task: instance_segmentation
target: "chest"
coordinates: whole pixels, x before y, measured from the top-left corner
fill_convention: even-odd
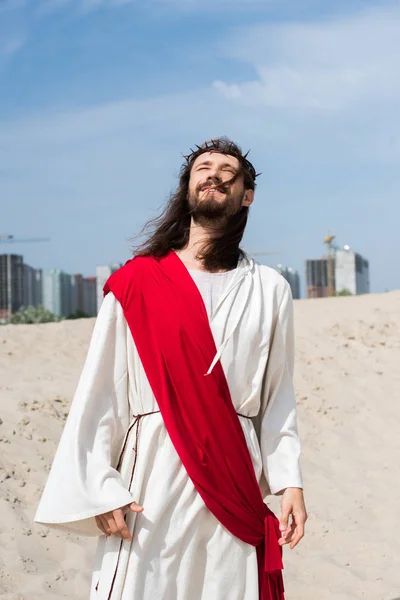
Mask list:
[[[272,341],[276,314],[274,295],[269,293],[255,278],[248,278],[221,302],[210,319],[210,325],[217,349],[220,353],[220,359],[235,403],[235,399],[240,403],[246,398],[259,396],[263,379],[267,366],[269,350]]]

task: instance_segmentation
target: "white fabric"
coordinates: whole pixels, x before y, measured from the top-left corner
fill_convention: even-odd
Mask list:
[[[158,408],[119,304],[111,293],[104,300],[96,324],[86,363],[35,519],[39,522],[91,535],[99,535],[94,516],[125,505],[134,500],[144,506],[144,512],[136,516],[130,512],[126,521],[133,534],[133,543],[124,541],[120,552],[120,539],[100,536],[90,596],[92,600],[258,600],[257,563],[255,549],[232,536],[210,513],[197,493],[171,443],[159,413],[143,417],[140,422],[138,451],[131,491],[128,491],[135,455],[136,426],[130,431],[120,471],[116,467],[127,429],[134,415],[152,412]],[[212,311],[210,324],[227,379],[236,411],[255,419],[240,418],[257,476],[264,491],[266,481],[273,495],[286,487],[302,487],[299,463],[300,445],[297,433],[295,399],[292,381],[294,349],[291,293],[287,283],[276,271],[247,260],[241,261]]]
[[[212,319],[213,314],[223,293],[236,274],[237,269],[219,273],[211,273],[206,271],[194,270],[189,269],[189,273],[196,284],[202,296],[209,319]]]

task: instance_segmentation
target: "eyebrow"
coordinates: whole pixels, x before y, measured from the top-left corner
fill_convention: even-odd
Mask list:
[[[230,163],[224,163],[220,166],[223,168],[229,167],[231,169],[235,171],[239,170]],[[208,166],[212,165],[212,161],[208,160],[198,164],[196,168],[200,167],[201,166]]]

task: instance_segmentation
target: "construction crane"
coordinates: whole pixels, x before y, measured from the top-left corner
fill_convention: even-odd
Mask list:
[[[28,243],[45,242],[49,242],[51,238],[24,238],[26,239],[15,238],[14,235],[8,234],[0,234],[0,244],[11,243],[9,244],[18,243]]]
[[[324,239],[324,244],[327,244],[328,254],[327,266],[328,268],[328,296],[330,297],[335,296],[335,286],[334,263],[335,257],[334,253],[337,247],[333,242],[336,236],[329,233]]]

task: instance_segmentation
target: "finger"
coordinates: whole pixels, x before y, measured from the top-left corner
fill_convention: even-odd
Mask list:
[[[107,525],[109,530],[112,535],[117,535],[117,536],[121,537],[119,533],[119,529],[115,521],[114,517],[112,513],[107,513],[105,516],[106,522],[107,520]]]
[[[296,526],[295,522],[292,522],[286,529],[283,533],[282,531],[282,537],[286,540],[290,540],[293,536],[295,532],[296,528]]]
[[[292,507],[289,505],[285,505],[283,504],[281,508],[281,512],[280,523],[279,527],[280,531],[284,531],[288,526],[289,522],[289,518],[291,513]]]
[[[117,526],[119,530],[119,532],[122,538],[129,541],[132,539],[128,528],[126,523],[124,517],[122,510],[117,510],[115,511],[114,512],[114,519]]]
[[[290,545],[290,549],[293,549],[300,541],[304,536],[304,525],[300,524],[296,527],[296,531],[292,541]]]
[[[106,534],[106,532],[104,528],[103,524],[101,520],[97,515],[95,518],[97,527],[102,531],[102,533]]]
[[[283,532],[281,537],[278,541],[281,546],[289,543],[292,541],[295,531],[296,527],[294,523],[291,523],[285,531]]]
[[[131,511],[138,513],[143,511],[145,509],[134,501],[129,507]]]
[[[105,534],[108,536],[112,535],[111,534],[111,532],[109,528],[108,523],[104,515],[99,515],[98,517],[101,522],[104,529]]]

